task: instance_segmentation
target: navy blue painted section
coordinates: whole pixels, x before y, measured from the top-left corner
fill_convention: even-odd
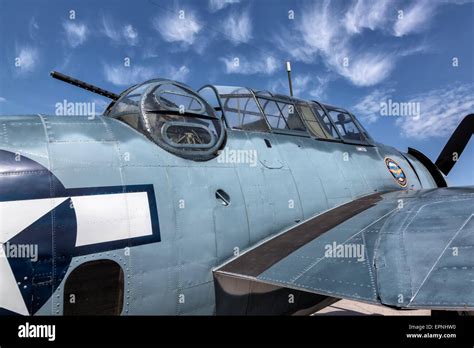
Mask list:
[[[70,264],[75,244],[77,227],[74,210],[70,208],[68,200],[43,216],[7,242],[9,246],[38,246],[38,260],[34,261],[30,258],[8,257],[9,263],[29,312],[33,314],[44,304],[59,285]],[[0,201],[7,201],[37,199],[56,197],[65,197],[67,193],[63,185],[49,170],[38,163],[28,158],[8,151],[0,150]]]
[[[34,313],[41,308],[61,282],[66,273],[74,254],[77,226],[74,210],[70,208],[70,198],[33,223],[16,236],[9,240],[9,245],[33,245],[38,247],[38,260],[33,260],[29,258],[9,257],[9,262],[26,304],[30,313]]]
[[[63,185],[49,170],[38,163],[24,156],[18,156],[12,152],[0,150],[0,201],[24,200],[31,199],[37,199],[55,197],[65,197],[66,193]]]
[[[0,308],[0,316],[21,316],[20,314],[4,309],[5,308]]]
[[[30,225],[7,242],[9,246],[19,245],[38,246],[38,261],[28,258],[8,257],[9,263],[30,314],[36,313],[48,300],[60,284],[66,274],[73,256],[89,254],[161,241],[157,205],[153,185],[136,185],[66,189],[57,177],[46,168],[38,163],[24,156],[18,157],[12,152],[0,150],[0,201],[12,201],[49,198],[136,192],[147,192],[153,233],[149,236],[121,240],[79,247],[75,247],[77,228],[76,214],[70,198],[66,200]],[[11,312],[0,309],[0,314],[8,314]]]

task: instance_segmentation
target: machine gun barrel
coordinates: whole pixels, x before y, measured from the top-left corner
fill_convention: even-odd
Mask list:
[[[119,99],[119,95],[109,91],[103,89],[82,81],[63,74],[53,70],[50,74],[53,78],[66,82],[73,85],[87,90],[97,94],[101,95],[110,99],[115,100]]]

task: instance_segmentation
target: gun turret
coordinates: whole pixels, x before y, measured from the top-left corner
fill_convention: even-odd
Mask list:
[[[61,73],[53,71],[49,74],[54,78],[73,85],[87,90],[100,95],[106,97],[115,101],[119,99],[119,95],[114,93],[95,86],[77,79],[71,77]]]

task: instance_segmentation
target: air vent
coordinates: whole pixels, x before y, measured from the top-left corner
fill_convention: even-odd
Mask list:
[[[222,204],[223,206],[227,206],[230,205],[230,197],[224,190],[220,189],[218,189],[215,194],[216,200]]]

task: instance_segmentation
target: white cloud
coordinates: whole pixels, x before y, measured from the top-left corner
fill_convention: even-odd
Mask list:
[[[29,46],[25,46],[17,50],[17,57],[19,63],[18,68],[20,72],[30,72],[34,70],[37,65],[39,61],[39,54],[38,49]]]
[[[112,19],[108,17],[104,16],[102,18],[102,33],[104,34],[110,39],[115,42],[119,42],[121,37],[120,33]]]
[[[331,79],[330,75],[320,76],[298,74],[292,77],[292,81],[293,93],[295,97],[320,100],[326,97],[327,86]],[[289,95],[289,91],[288,80],[281,78],[269,82],[268,88],[270,91],[279,93]]]
[[[185,81],[190,72],[187,66],[184,65],[177,68],[170,65],[162,65],[159,67],[151,67],[138,65],[134,65],[130,67],[126,67],[122,65],[114,65],[104,64],[104,69],[105,79],[112,84],[119,86],[129,86],[155,78],[165,78],[180,81]]]
[[[83,24],[76,23],[73,21],[67,21],[63,23],[63,27],[65,31],[67,40],[71,47],[76,47],[84,43],[87,39],[89,31],[87,27]]]
[[[184,65],[176,69],[174,66],[164,67],[160,76],[162,76],[169,79],[174,80],[181,82],[185,81],[187,78],[190,72],[189,68]]]
[[[369,6],[365,3],[355,4],[346,13],[346,19],[350,17],[352,21],[348,24],[340,20],[340,14],[330,7],[330,1],[324,1],[304,10],[300,20],[296,25],[296,31],[285,34],[275,40],[280,49],[289,54],[295,60],[313,64],[319,57],[329,69],[344,77],[357,86],[370,86],[381,82],[389,76],[395,65],[398,56],[392,52],[376,51],[372,49],[363,50],[352,42],[351,38],[363,28],[376,28],[382,23],[377,19],[377,15],[386,11],[383,5]]]
[[[393,26],[393,35],[400,37],[415,33],[418,33],[428,28],[430,23],[434,18],[439,7],[445,5],[462,5],[473,2],[473,0],[416,0],[411,2],[411,6],[407,8],[402,7],[396,10],[399,11],[403,11],[401,18],[397,12],[397,19]]]
[[[417,95],[410,99],[409,102],[420,102],[420,117],[398,118],[395,123],[402,131],[402,135],[419,139],[423,139],[431,137],[440,137],[449,136],[457,126],[464,116],[474,111],[474,84],[456,84]]]
[[[220,10],[228,6],[229,5],[240,2],[240,0],[209,0],[209,9],[211,12],[215,12]]]
[[[279,35],[273,37],[272,41],[279,49],[287,54],[296,61],[299,61],[310,64],[315,63],[318,57],[316,54],[317,50],[315,48],[305,44],[304,40],[300,37],[293,36],[300,33],[284,32],[280,33]]]
[[[269,82],[267,88],[270,92],[274,93],[283,94],[289,95],[289,89],[288,82],[281,78],[276,78],[278,79],[274,79]],[[300,95],[295,93],[295,97]]]
[[[69,51],[64,54],[62,58],[62,62],[60,64],[59,62],[54,66],[54,70],[61,71],[65,71],[69,70],[69,67],[71,63],[71,57],[73,56],[72,52]]]
[[[375,53],[369,52],[362,54],[358,54],[347,50],[347,55],[343,55],[342,52],[333,52],[332,56],[328,58],[328,63],[341,75],[345,77],[357,86],[370,86],[375,85],[386,79],[389,76],[395,65],[395,59],[393,54]],[[347,57],[348,67],[344,66],[344,61]]]
[[[299,29],[303,32],[306,43],[311,45],[317,51],[321,54],[326,64],[334,71],[343,76],[357,86],[369,86],[374,85],[382,81],[388,77],[394,66],[395,60],[393,54],[385,54],[367,50],[361,52],[353,48],[350,40],[341,24],[338,24],[337,15],[332,12],[328,7],[330,3],[325,3],[323,11],[319,12],[317,8],[312,9],[317,13],[312,12],[308,13],[308,18],[303,18],[305,24]],[[310,18],[315,15],[320,19],[319,29],[323,34],[321,35],[311,30]],[[359,26],[364,25],[369,25],[368,21],[367,23],[359,23]],[[373,17],[366,12],[367,19]]]
[[[329,1],[324,1],[303,12],[302,18],[297,27],[305,43],[312,48],[314,52],[322,51],[323,52],[328,52],[336,42],[341,39],[341,25],[336,15],[332,13]]]
[[[36,17],[31,17],[28,27],[30,37],[32,40],[36,40],[37,38],[37,32],[39,29],[40,28],[38,23],[35,18]]]
[[[177,13],[173,14],[169,14],[162,17],[156,17],[153,21],[153,26],[161,35],[166,42],[176,42],[191,46],[195,41],[198,34],[202,28],[202,26],[193,12],[189,10],[182,10],[184,13],[184,18],[180,18],[181,14]]]
[[[312,80],[312,85],[309,89],[309,95],[315,99],[317,100],[321,100],[326,98],[327,94],[327,90],[329,82],[333,80],[332,76],[328,75],[326,76],[316,76],[316,78]]]
[[[221,57],[220,60],[224,63],[225,67],[226,73],[230,73],[247,75],[256,74],[262,74],[271,75],[276,71],[278,67],[278,62],[273,56],[267,55],[254,60],[249,60],[244,57]]]
[[[155,58],[159,57],[158,50],[157,48],[147,45],[145,45],[142,55],[143,59],[148,59]]]
[[[2,97],[0,97],[0,102],[6,102],[6,98]]]
[[[373,30],[383,27],[387,22],[387,11],[391,5],[389,0],[370,1],[364,0],[357,0],[345,14],[344,24],[346,29],[349,33],[359,33],[366,28]]]
[[[425,0],[418,0],[407,10],[402,9],[403,13],[403,17],[398,19],[393,27],[394,35],[400,37],[411,33],[415,33],[425,29],[429,22],[433,17],[437,6],[441,4],[437,1]]]
[[[125,39],[129,45],[136,45],[138,41],[138,33],[136,29],[130,24],[126,25],[125,25],[123,29],[123,34],[125,38]]]
[[[121,27],[117,26],[113,20],[109,17],[103,16],[102,19],[102,33],[106,36],[113,42],[116,44],[125,43],[125,42],[129,45],[133,46],[137,44],[139,39],[138,31],[130,24],[127,24]]]
[[[231,42],[235,44],[244,43],[248,42],[252,37],[252,22],[248,11],[243,11],[240,15],[236,12],[232,13],[226,18],[223,21],[221,25],[222,26],[222,30],[225,35]]]
[[[122,65],[109,65],[105,64],[104,69],[105,77],[107,81],[115,85],[122,86],[129,86],[157,77],[153,69],[149,67],[134,65],[130,67],[126,67]]]
[[[292,78],[293,94],[296,97],[302,98],[303,96],[308,94],[311,83],[311,76],[307,75],[296,75]],[[268,85],[268,89],[272,92],[281,94],[290,95],[290,88],[288,85],[288,80],[280,78],[270,82]]]
[[[381,106],[383,102],[386,106],[390,101],[394,104],[409,103],[418,103],[413,105],[420,105],[420,115],[404,116],[398,116],[395,120],[395,125],[400,128],[402,136],[418,139],[424,139],[432,137],[440,137],[449,136],[459,123],[464,116],[474,111],[474,84],[458,84],[460,83],[436,89],[427,92],[416,94],[402,100],[393,96],[395,89],[377,89],[360,100],[352,109],[356,115],[368,123],[376,122],[380,118]]]
[[[312,77],[309,75],[295,75],[292,79],[293,94],[297,97],[309,92],[309,89],[312,81]]]
[[[391,97],[391,94],[395,91],[392,89],[375,89],[375,90],[361,99],[352,109],[356,116],[362,119],[366,122],[370,124],[376,122],[380,116],[381,104],[388,101]]]
[[[293,60],[312,64],[320,60],[331,71],[335,72],[357,86],[373,86],[387,79],[400,59],[408,55],[424,52],[428,46],[424,43],[419,44],[415,47],[390,46],[382,43],[377,46],[368,46],[361,39],[365,29],[382,32],[386,35],[404,35],[418,31],[425,27],[433,16],[435,10],[442,2],[423,0],[418,0],[405,11],[403,20],[397,21],[397,4],[387,0],[375,1],[357,0],[342,6],[326,1],[316,2],[302,10],[301,17],[294,21],[294,26],[280,30],[272,39],[273,43],[283,52]]]

